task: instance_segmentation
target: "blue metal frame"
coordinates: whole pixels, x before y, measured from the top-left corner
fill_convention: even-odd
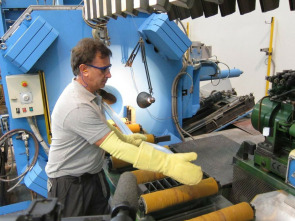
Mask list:
[[[31,203],[31,201],[24,201],[22,202],[21,202],[5,206],[0,207],[0,215],[3,215],[17,212],[29,208],[29,207]]]
[[[144,91],[148,91],[144,67],[140,55],[135,59],[133,65],[134,79],[132,80],[130,68],[124,66],[131,52],[139,40],[138,28],[143,24],[150,15],[140,13],[136,18],[129,16],[125,18],[111,19],[107,24],[108,31],[111,43],[110,48],[113,52],[112,61],[112,76],[107,85],[111,88],[116,88],[116,94],[120,99],[121,106],[116,106],[117,113],[122,116],[124,112],[124,106],[129,105],[136,108],[137,122],[147,131],[157,136],[169,134],[173,137],[172,142],[165,142],[168,144],[180,142],[179,135],[174,124],[171,114],[171,87],[175,77],[182,68],[182,59],[170,60],[162,56],[164,55],[154,50],[155,46],[146,42],[145,46],[147,61],[156,102],[146,109],[139,108],[136,103],[136,98],[138,93]],[[87,37],[92,37],[91,29],[83,20],[80,8],[68,10],[55,8],[46,10],[34,10],[31,14],[32,18],[36,18],[40,16],[54,28],[59,34],[57,38],[44,52],[29,70],[29,73],[36,73],[40,70],[44,71],[46,84],[49,107],[50,114],[59,96],[68,83],[72,80],[73,76],[70,64],[70,52],[80,39]],[[178,111],[180,123],[185,118],[191,117],[199,110],[199,84],[201,80],[211,80],[211,75],[216,74],[216,65],[203,65],[200,69],[194,70],[193,66],[189,66],[186,71],[190,76],[184,76],[179,83],[178,88]],[[44,169],[47,160],[47,156],[41,148],[37,163],[33,170],[28,173],[23,182],[31,189],[43,196],[47,197],[46,182],[47,178]],[[11,116],[10,104],[6,82],[6,76],[13,75],[23,74],[24,70],[20,69],[3,56],[0,56],[0,62],[4,92],[9,115]],[[24,152],[23,142],[14,138],[13,141],[18,174],[21,174],[27,165],[27,158]],[[15,7],[20,8],[24,8],[28,6],[23,0],[8,0],[2,5],[2,21],[0,24],[1,33],[6,33],[6,29],[5,16],[9,17],[7,13],[3,13],[3,10]],[[14,119],[10,117],[9,120],[10,129],[22,128],[30,130],[27,120],[22,118]],[[36,117],[40,132],[47,143],[45,120],[43,116]],[[237,76],[243,72],[238,70],[222,71],[221,77],[233,76]],[[33,144],[30,139],[29,146],[29,158],[32,159],[35,151]],[[193,78],[194,91],[186,96],[181,95],[183,90],[189,90],[192,85]],[[59,4],[69,4],[77,1],[59,1]],[[26,1],[28,4],[34,1]],[[19,36],[14,40],[18,41]],[[135,83],[137,87],[132,87]],[[6,53],[2,51],[2,55]]]

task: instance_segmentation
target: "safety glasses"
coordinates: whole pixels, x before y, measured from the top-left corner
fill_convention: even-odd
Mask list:
[[[101,70],[102,73],[105,74],[109,72],[112,65],[113,64],[107,65],[109,66],[100,67],[88,64],[86,64],[87,66],[95,68]]]

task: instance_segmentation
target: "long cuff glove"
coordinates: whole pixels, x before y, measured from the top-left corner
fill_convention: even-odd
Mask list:
[[[192,185],[196,184],[200,182],[202,178],[202,172],[200,167],[188,162],[197,158],[196,153],[173,154],[169,154],[156,150],[150,145],[146,142],[142,142],[139,148],[137,146],[127,143],[123,141],[112,131],[103,142],[100,146],[103,149],[108,152],[113,156],[126,162],[133,164],[133,166],[139,169],[147,170],[155,172],[160,172],[175,179],[183,184]]]
[[[155,149],[146,142],[142,142],[139,148],[139,153],[137,158],[133,166],[139,169],[147,170],[156,172],[160,172],[175,179],[176,180],[184,184],[190,185],[194,185],[199,183],[202,179],[203,174],[201,169],[202,168],[189,162],[197,159],[197,154],[193,152],[189,153],[169,154],[159,151]]]
[[[119,130],[108,122],[107,122],[110,129],[115,132],[118,137],[123,141],[128,143],[131,144],[138,146],[140,145],[142,141],[146,141],[147,139],[148,138],[144,135],[136,133],[135,134],[127,135],[122,134]]]
[[[129,163],[134,164],[136,158],[139,152],[139,150],[137,146],[133,145],[123,141],[118,137],[114,131],[112,131],[106,138],[100,146],[103,149],[109,153],[113,156],[119,159]]]

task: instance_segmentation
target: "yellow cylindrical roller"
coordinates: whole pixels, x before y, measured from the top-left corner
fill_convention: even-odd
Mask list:
[[[147,140],[146,141],[150,143],[155,143],[155,138],[153,134],[144,134],[147,138]]]
[[[137,182],[137,184],[140,184],[149,182],[161,179],[165,177],[167,177],[161,173],[154,172],[142,170],[136,170],[131,172],[136,176]]]
[[[112,169],[117,169],[133,165],[129,163],[116,158],[112,156],[110,157]]]
[[[140,133],[141,131],[141,126],[138,124],[126,124],[129,129],[134,133]]]
[[[254,219],[254,213],[253,209],[248,203],[244,202],[238,204],[210,213],[191,219],[187,220],[188,221],[249,221]]]
[[[190,201],[191,200],[200,198],[213,195],[217,193],[219,188],[217,182],[212,178],[208,178],[202,180],[199,184],[190,186],[188,185],[183,185],[179,186],[169,189],[159,191],[147,194],[141,195],[141,201],[144,206],[145,214],[163,209],[171,206]]]

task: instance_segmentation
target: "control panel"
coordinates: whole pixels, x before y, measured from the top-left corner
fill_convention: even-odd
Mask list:
[[[14,75],[6,76],[7,87],[10,103],[12,118],[19,118],[33,116],[40,115],[44,114],[43,102],[41,89],[40,78],[38,74],[23,74],[19,75]]]

